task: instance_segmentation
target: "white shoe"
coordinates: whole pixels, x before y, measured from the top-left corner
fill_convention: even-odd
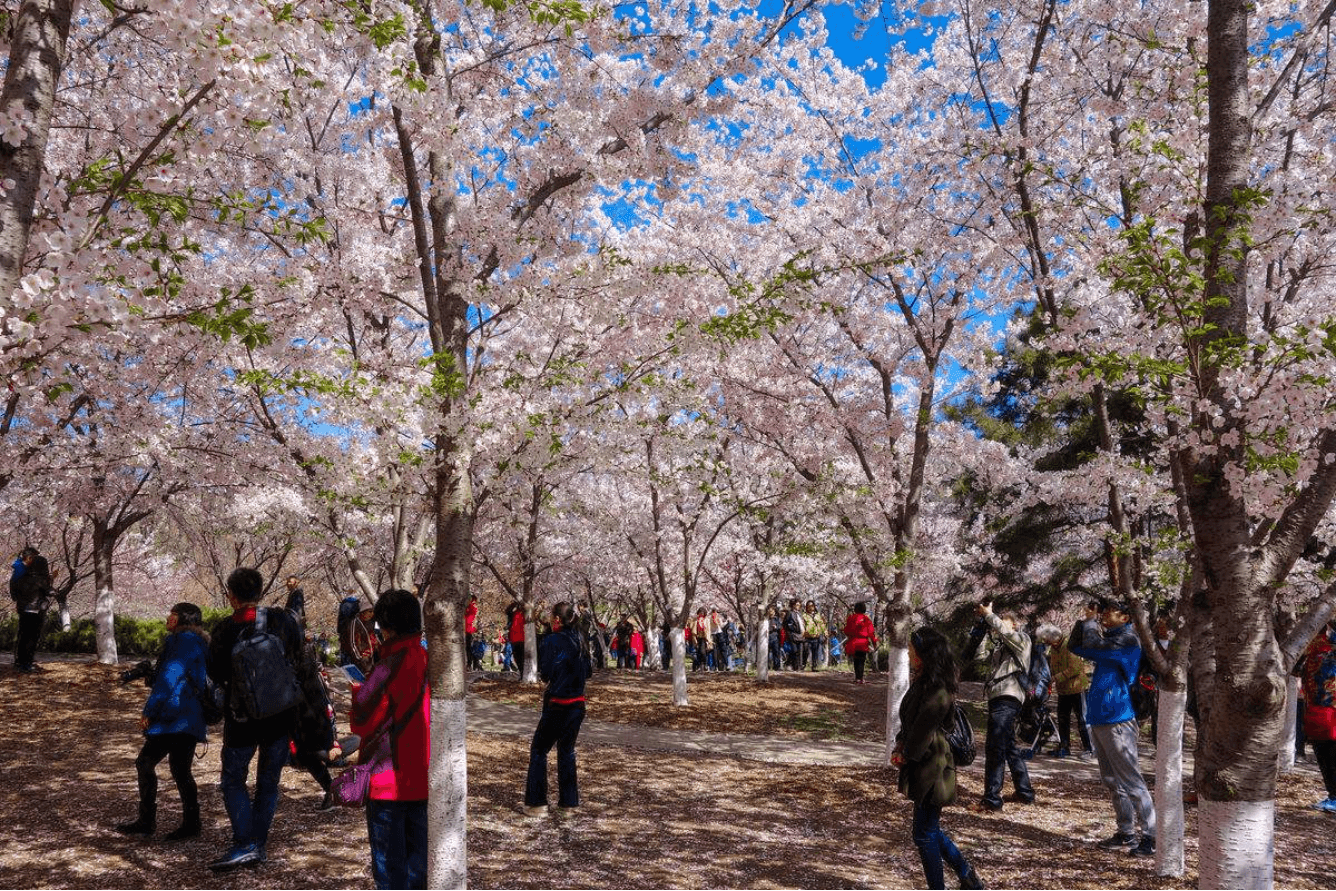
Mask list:
[[[524,816],[532,818],[539,818],[546,817],[550,811],[548,805],[532,806],[525,805],[523,809]]]

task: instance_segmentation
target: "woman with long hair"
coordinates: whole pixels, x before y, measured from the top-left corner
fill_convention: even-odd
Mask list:
[[[921,628],[910,635],[911,683],[899,706],[900,728],[892,761],[899,769],[899,788],[914,802],[912,836],[919,853],[928,889],[945,889],[944,860],[958,874],[961,888],[977,889],[983,887],[977,874],[940,826],[941,810],[956,800],[956,770],[946,731],[953,721],[958,675],[956,659],[950,645],[940,633],[928,628]]]

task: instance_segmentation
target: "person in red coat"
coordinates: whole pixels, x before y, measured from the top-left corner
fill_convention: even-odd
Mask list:
[[[512,649],[512,658],[516,665],[517,671],[522,677],[524,671],[526,610],[522,603],[516,599],[508,606],[506,612],[509,624],[508,638]]]
[[[375,619],[386,636],[377,661],[365,682],[352,688],[351,729],[364,740],[376,739],[372,751],[360,750],[359,762],[383,765],[371,778],[366,813],[373,879],[377,888],[410,889],[427,887],[427,822],[428,768],[430,757],[430,691],[427,679],[427,652],[421,645],[421,612],[413,593],[395,589],[382,594],[375,607]],[[377,729],[388,723],[389,730],[377,735]]]
[[[1305,705],[1303,724],[1304,735],[1311,744],[1323,779],[1327,797],[1313,806],[1317,809],[1336,814],[1336,649],[1332,642],[1332,626],[1328,625],[1309,645],[1293,672],[1301,678]]]
[[[637,670],[641,669],[645,649],[643,636],[638,628],[633,628],[630,640],[630,648],[634,658],[634,666]]]
[[[845,649],[850,655],[853,661],[856,684],[865,684],[864,673],[867,656],[870,649],[877,645],[878,641],[873,622],[866,616],[867,602],[857,602],[847,620],[844,631],[846,638]]]
[[[476,594],[471,594],[465,614],[466,652],[466,664],[470,670],[482,670],[481,656],[475,653],[475,641],[477,632],[478,600]]]

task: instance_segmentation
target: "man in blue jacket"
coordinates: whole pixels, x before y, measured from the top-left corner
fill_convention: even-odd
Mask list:
[[[1117,823],[1117,833],[1098,844],[1107,848],[1128,848],[1134,856],[1153,856],[1155,851],[1156,818],[1153,801],[1139,767],[1137,746],[1139,731],[1129,692],[1129,685],[1136,676],[1141,654],[1139,641],[1130,623],[1130,615],[1125,603],[1105,599],[1100,602],[1099,618],[1077,622],[1069,641],[1070,652],[1094,663],[1094,671],[1087,697],[1086,714],[1103,783],[1111,790]],[[1138,823],[1143,831],[1138,837],[1135,831]]]

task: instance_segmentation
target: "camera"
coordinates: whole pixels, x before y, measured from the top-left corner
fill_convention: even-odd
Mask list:
[[[146,659],[120,674],[120,684],[124,686],[142,678],[147,686],[151,686],[154,678],[155,672],[153,664]]]

